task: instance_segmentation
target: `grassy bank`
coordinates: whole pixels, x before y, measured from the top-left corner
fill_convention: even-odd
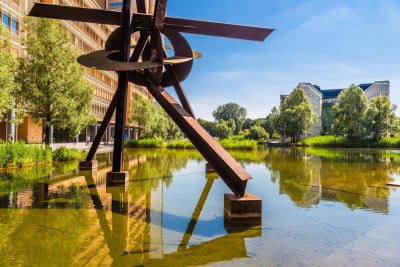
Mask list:
[[[69,149],[65,147],[60,147],[53,151],[53,161],[58,161],[56,162],[65,161],[80,160],[84,160],[87,154],[87,152],[85,151],[81,151],[74,148],[73,149]]]
[[[400,148],[400,138],[385,138],[379,141],[375,141],[367,139],[354,141],[349,143],[345,137],[329,136],[319,136],[315,137],[307,138],[299,143],[304,146],[314,147],[337,148]]]
[[[161,139],[142,139],[138,140],[128,140],[124,143],[126,147],[141,148],[159,148],[182,149],[195,149],[194,145],[190,141],[186,139],[172,140],[165,142]],[[218,141],[224,149],[248,150],[256,150],[258,145],[257,141],[244,139],[235,138],[233,139],[226,139]]]
[[[30,166],[46,163],[54,161],[63,161],[80,160],[85,157],[87,152],[74,149],[68,149],[64,147],[61,147],[52,152],[50,148],[44,145],[40,144],[27,144],[20,142],[4,142],[0,143],[0,168],[12,168]]]
[[[51,150],[47,147],[43,145],[27,145],[22,142],[5,142],[0,144],[0,168],[15,167],[19,167],[39,164],[53,161],[52,160],[52,154]]]
[[[125,141],[125,147],[138,148],[160,148],[164,147],[164,140],[162,139],[140,139],[138,140],[129,140]]]

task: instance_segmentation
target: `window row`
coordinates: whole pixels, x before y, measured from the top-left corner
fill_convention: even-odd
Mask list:
[[[107,110],[107,107],[98,105],[97,104],[93,104],[95,105],[92,105],[92,113],[97,116],[100,117],[104,117],[105,114]]]
[[[110,35],[111,31],[106,25],[99,25],[100,29],[108,36]],[[78,6],[88,8],[89,6],[82,0],[74,0],[74,1]],[[59,4],[62,5],[69,5],[63,0],[59,0]],[[80,24],[78,23],[77,24],[80,28]]]
[[[92,75],[95,78],[99,80],[100,80],[113,88],[117,88],[117,80],[115,79],[113,79],[106,75],[102,72],[98,70],[91,68],[89,68],[87,72],[88,73]]]
[[[105,99],[111,101],[113,96],[114,95],[110,93],[103,90],[99,88],[95,87],[94,90],[94,95],[103,99]]]
[[[5,27],[10,30],[15,34],[19,34],[19,19],[13,16],[4,11],[0,11],[2,19],[2,22]]]

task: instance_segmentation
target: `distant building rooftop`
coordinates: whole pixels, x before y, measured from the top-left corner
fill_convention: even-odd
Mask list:
[[[323,99],[333,99],[337,98],[340,93],[344,90],[344,88],[340,89],[329,89],[321,90],[319,86],[317,85],[312,85],[316,88],[323,94]],[[372,83],[367,83],[363,84],[359,84],[358,87],[365,91],[366,90],[372,85],[374,84]]]

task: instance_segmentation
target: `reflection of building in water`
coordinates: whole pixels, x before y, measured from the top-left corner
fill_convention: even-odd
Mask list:
[[[299,151],[287,150],[275,151],[271,150],[266,164],[271,171],[273,180],[279,181],[280,188],[280,192],[289,196],[294,203],[300,207],[306,208],[318,204],[320,200],[335,201],[343,203],[351,209],[368,209],[376,212],[387,213],[389,209],[388,196],[391,192],[384,187],[390,175],[389,163],[384,156],[380,155],[366,156],[359,153],[346,153],[330,155],[335,158],[326,159],[323,155],[317,156],[309,155]]]
[[[260,236],[260,228],[228,234],[206,242],[188,245],[215,178],[208,179],[187,226],[174,229],[178,239],[176,251],[168,254],[164,254],[163,226],[163,212],[164,186],[172,181],[166,177],[171,174],[171,169],[180,169],[188,162],[178,160],[171,166],[171,159],[166,152],[161,163],[159,157],[155,160],[151,157],[131,157],[125,165],[131,166],[130,185],[127,189],[106,188],[105,175],[111,168],[107,166],[94,173],[71,173],[69,177],[65,176],[60,177],[52,176],[47,183],[38,183],[31,189],[0,197],[0,214],[0,221],[3,222],[2,214],[6,211],[5,222],[10,226],[3,243],[6,247],[7,263],[18,257],[21,263],[42,264],[51,258],[51,262],[58,261],[59,265],[99,265],[110,266],[159,265],[174,266],[201,265],[247,256],[245,238]],[[35,244],[36,249],[31,249],[32,230],[37,237],[46,241]],[[16,209],[6,209],[18,202],[26,209],[23,213]],[[14,220],[7,212],[18,211],[18,220]],[[26,257],[20,255],[20,251],[31,251]],[[158,171],[153,168],[156,162],[161,166]],[[51,242],[52,251],[46,247]],[[229,247],[229,253],[221,248]],[[43,236],[43,231],[48,236]]]

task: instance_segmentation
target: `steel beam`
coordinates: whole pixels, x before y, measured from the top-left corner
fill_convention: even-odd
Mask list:
[[[123,172],[123,157],[124,143],[123,136],[125,127],[126,113],[126,106],[128,86],[129,81],[128,78],[129,77],[128,72],[118,72],[118,90],[116,108],[116,116],[115,133],[114,142],[113,165],[112,172]],[[131,18],[130,16],[131,0],[124,0],[122,10],[122,23],[121,37],[120,60],[122,62],[130,62],[130,45],[131,41],[130,24]]]
[[[232,191],[235,195],[240,197],[244,195],[247,182],[251,177],[242,167],[242,166],[231,157],[228,152],[224,150],[218,142],[203,129],[196,119],[191,116],[167,91],[150,81],[148,81],[147,87],[149,91],[161,106],[173,120],[208,162],[212,164],[221,178]]]

